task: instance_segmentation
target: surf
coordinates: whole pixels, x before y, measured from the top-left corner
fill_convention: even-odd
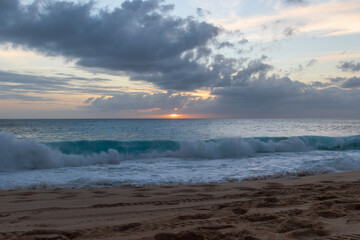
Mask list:
[[[321,151],[337,151],[360,150],[360,136],[336,137],[314,136],[284,137],[234,138],[228,138],[204,140],[181,141],[161,140],[133,141],[111,141],[107,140],[81,141],[41,142],[29,138],[18,139],[14,134],[6,132],[0,132],[0,171],[6,171],[40,169],[67,167],[73,167],[100,164],[118,164],[122,161],[136,159],[176,158],[187,159],[209,159],[244,158],[253,156],[260,153],[299,152],[312,151],[316,150]]]

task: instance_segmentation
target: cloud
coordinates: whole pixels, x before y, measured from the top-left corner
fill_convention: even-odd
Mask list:
[[[342,117],[347,118],[360,118],[360,106],[358,103],[360,99],[359,91],[355,89],[346,90],[337,87],[321,86],[326,88],[319,89],[315,86],[292,80],[286,77],[282,78],[275,76],[266,77],[261,75],[259,78],[253,78],[249,80],[245,84],[237,86],[228,86],[216,89],[211,92],[216,97],[211,100],[201,102],[187,110],[194,112],[209,112],[216,113],[221,116],[248,118],[274,118],[278,117],[293,118],[311,118],[315,117],[324,118]]]
[[[126,111],[153,110],[157,113],[169,113],[172,109],[177,108],[180,114],[189,114],[213,116],[249,118],[272,118],[276,117],[295,118],[310,118],[314,117],[325,118],[341,117],[348,118],[360,118],[360,95],[357,88],[360,84],[360,78],[329,78],[326,83],[316,82],[308,84],[275,75],[268,75],[273,66],[264,63],[266,55],[258,59],[250,61],[244,66],[242,64],[238,71],[229,78],[213,84],[209,98],[204,98],[176,93],[147,94],[143,93],[124,93],[107,98],[100,98],[89,100],[89,104],[86,108],[99,110],[104,109],[118,111]],[[234,62],[219,55],[217,59],[221,66],[229,65],[230,70],[234,68]],[[311,66],[317,62],[312,60],[306,65]]]
[[[56,99],[50,98],[49,98],[38,96],[33,96],[18,94],[0,94],[0,99],[13,99],[20,100],[26,102],[31,102],[48,101],[53,101]]]
[[[238,41],[238,43],[243,45],[244,44],[248,43],[248,39],[243,38],[242,40]]]
[[[224,48],[228,47],[226,48],[234,48],[235,46],[234,44],[228,41],[226,41],[218,43],[218,49]]]
[[[21,74],[15,73],[10,72],[0,71],[0,98],[15,99],[20,99],[26,101],[33,101],[46,100],[41,97],[35,97],[27,95],[30,93],[44,94],[47,92],[59,91],[64,90],[68,90],[71,80],[67,77],[63,78],[38,76],[34,75]]]
[[[220,16],[212,16],[212,21],[219,23],[225,28],[230,30],[241,29],[246,35],[249,40],[263,41],[272,41],[275,39],[281,39],[285,37],[284,33],[284,29],[289,28],[295,28],[298,35],[306,35],[310,34],[315,37],[332,36],[351,34],[355,34],[360,32],[360,18],[359,14],[360,6],[360,2],[356,0],[340,1],[307,1],[309,4],[304,1],[292,1],[288,3],[284,0],[283,4],[277,5],[273,10],[260,15],[256,15],[244,16],[239,14],[239,10],[231,6],[227,8],[217,1],[214,7],[222,11],[227,12],[227,19]],[[266,29],[262,28],[265,24],[268,28]],[[280,23],[276,27],[275,23]]]
[[[168,113],[177,108],[179,114],[190,114],[208,116],[246,118],[313,118],[317,117],[322,118],[335,118],[340,116],[344,118],[360,118],[360,96],[359,92],[360,78],[331,78],[328,83],[315,82],[308,84],[275,75],[267,76],[272,67],[262,62],[263,58],[248,63],[247,66],[242,69],[228,82],[224,81],[220,84],[212,89],[208,98],[200,98],[200,97],[171,92],[154,94],[142,93],[121,93],[108,98],[103,97],[86,100],[89,104],[86,109],[102,111],[140,111],[147,110],[154,113]]]
[[[102,95],[107,94],[113,94],[117,93],[116,87],[110,86],[102,86],[98,84],[109,81],[108,79],[100,78],[86,78],[73,75],[63,74],[56,74],[60,77],[50,77],[17,73],[2,71],[0,69],[0,98],[7,99],[18,99],[26,101],[44,101],[47,99],[53,101],[53,98],[47,98],[40,96],[30,96],[29,94],[43,95],[45,94],[63,92],[74,94],[80,94],[82,93]]]
[[[18,84],[20,83],[31,84],[35,84],[41,86],[50,86],[67,85],[70,80],[68,77],[64,78],[52,78],[41,76],[22,74],[3,71],[0,71],[0,82],[3,83],[14,83]]]
[[[353,72],[360,71],[360,62],[358,63],[353,62],[355,61],[343,61],[339,63],[341,64],[337,67],[343,71],[349,71]]]
[[[298,31],[298,25],[300,25],[296,22],[290,21],[288,21],[284,19],[279,19],[277,18],[266,22],[261,25],[261,29],[258,30],[258,34],[260,31],[262,35],[267,36],[271,36],[272,40],[278,40],[284,37],[291,37],[295,35]]]
[[[295,28],[287,27],[284,31],[284,35],[287,37],[293,36],[296,30]]]
[[[306,67],[308,68],[314,65],[319,61],[315,59],[312,59],[307,63]]]
[[[108,80],[99,78],[85,78],[77,76],[60,74],[55,77],[46,77],[0,71],[0,98],[14,98],[26,101],[43,101],[46,96],[33,97],[34,93],[66,92],[73,94],[91,94],[79,108],[83,111],[128,111],[139,112],[144,111],[160,113],[169,112],[176,108],[183,114],[202,114],[237,117],[360,117],[360,109],[359,78],[331,78],[326,83],[316,82],[307,84],[268,73],[274,68],[266,62],[266,56],[255,59],[241,59],[220,54],[217,49],[232,48],[238,44],[245,44],[248,40],[244,39],[235,44],[229,41],[219,41],[223,30],[215,25],[190,17],[183,18],[170,15],[174,7],[159,0],[142,0],[124,1],[120,7],[112,10],[102,9],[98,10],[93,2],[72,3],[67,1],[54,1],[40,0],[26,6],[15,0],[1,0],[0,5],[0,42],[37,51],[45,55],[64,57],[75,62],[78,67],[92,71],[100,69],[105,73],[121,72],[134,81],[143,80],[169,92],[165,93],[128,92],[108,85],[102,87],[98,84]],[[298,17],[305,19],[310,15],[306,10],[323,13],[324,6],[331,6],[331,14],[337,6],[335,2],[327,5],[313,4],[311,9],[305,6],[289,9],[280,14],[280,20],[272,16],[258,17],[259,21],[248,24],[263,25],[271,31],[274,26],[279,33],[292,36],[296,25],[296,31],[301,30],[296,23],[286,20]],[[207,98],[186,94],[181,91],[200,90],[210,91],[211,96]],[[357,72],[358,63],[352,62],[342,62],[340,68]],[[307,64],[299,65],[296,71],[300,71],[315,64],[318,60],[312,59]],[[327,11],[325,15],[320,14],[321,19],[329,19]]]
[[[258,75],[262,76],[266,74],[267,72],[273,68],[271,65],[266,64],[261,61],[266,58],[264,55],[262,59],[254,60],[248,63],[247,67],[246,67],[239,71],[233,76],[231,84],[227,85],[230,86],[245,85],[254,75]]]
[[[4,84],[21,84],[34,85],[40,88],[49,90],[70,85],[74,82],[77,83],[81,82],[82,83],[100,83],[109,81],[108,79],[102,78],[91,78],[79,77],[74,75],[60,74],[56,74],[61,77],[49,77],[36,75],[22,74],[19,73],[2,71],[0,69],[0,82]]]
[[[97,11],[93,1],[82,3],[75,3],[64,1],[35,1],[29,5],[23,5],[17,0],[1,0],[0,5],[0,42],[8,43],[37,51],[43,54],[53,56],[61,56],[75,61],[78,66],[88,68],[100,68],[110,71],[123,71],[133,80],[143,80],[154,84],[162,89],[191,90],[210,86],[212,82],[219,82],[224,74],[223,69],[217,65],[216,71],[214,71],[213,55],[211,49],[209,54],[203,55],[202,49],[213,43],[222,31],[219,27],[209,23],[197,20],[193,17],[182,18],[170,15],[173,5],[166,5],[160,0],[136,0],[123,2],[120,7],[113,10],[101,9]],[[225,42],[223,46],[230,46]],[[224,71],[228,71],[226,65]]]
[[[199,98],[188,95],[184,95],[177,93],[174,94],[170,92],[168,93],[158,93],[152,94],[140,92],[132,93],[120,92],[113,96],[107,98],[103,97],[97,98],[89,98],[84,102],[90,104],[82,108],[93,110],[104,111],[142,111],[146,110],[155,111],[173,111],[175,108],[179,110],[186,107],[190,104],[191,101],[195,101]]]
[[[307,4],[307,2],[303,0],[285,0],[284,2],[287,4],[296,5],[303,4]]]
[[[347,79],[343,77],[337,77],[333,78],[329,78],[327,79],[333,83],[338,83],[343,81]]]
[[[334,84],[330,83],[326,82],[326,83],[318,81],[313,81],[315,82],[311,82],[311,86],[317,88],[323,88],[332,86]]]
[[[211,14],[210,12],[202,8],[196,8],[196,10],[197,16],[202,17],[204,17]]]
[[[341,85],[341,87],[346,88],[359,88],[360,86],[360,77],[351,77],[353,78],[346,79]]]
[[[355,88],[353,89],[360,88],[360,77],[355,77],[355,76],[350,78],[342,77],[328,78],[329,82],[330,81],[329,85],[338,87],[348,89]]]
[[[86,104],[90,104],[95,98],[93,97],[91,97],[87,99],[82,103]]]

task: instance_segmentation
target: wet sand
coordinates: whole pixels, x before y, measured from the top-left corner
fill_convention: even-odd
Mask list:
[[[258,239],[360,239],[360,171],[288,179],[189,185],[132,187],[128,186],[116,188],[74,189],[32,190],[0,191],[0,239],[125,239],[186,240],[217,239],[222,240],[241,239],[245,240]]]

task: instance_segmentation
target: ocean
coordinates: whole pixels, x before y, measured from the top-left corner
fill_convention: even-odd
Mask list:
[[[171,119],[93,119],[91,120],[0,120],[0,189],[80,188],[87,187],[107,187],[127,185],[185,184],[219,182],[258,178],[287,177],[353,170],[360,169],[360,120],[292,119]]]

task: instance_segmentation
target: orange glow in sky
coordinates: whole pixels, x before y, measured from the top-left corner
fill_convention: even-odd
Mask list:
[[[170,114],[169,117],[172,118],[176,118],[180,116],[181,115],[175,114]]]

